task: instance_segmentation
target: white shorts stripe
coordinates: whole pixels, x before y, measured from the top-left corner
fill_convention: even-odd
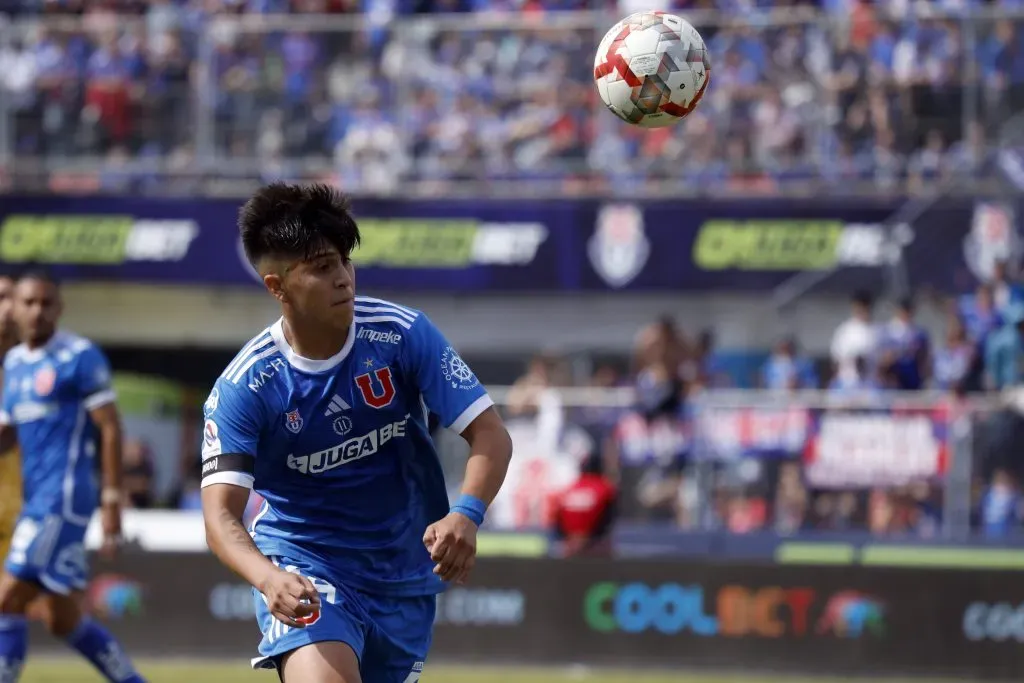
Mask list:
[[[370,316],[356,316],[354,319],[355,322],[360,323],[387,322],[394,322],[406,329],[411,329],[412,324],[408,321],[395,315],[374,315]]]
[[[43,521],[42,529],[37,536],[36,547],[34,552],[29,560],[30,564],[37,567],[45,567],[48,563],[56,546],[62,526],[62,522],[61,518],[54,516],[48,516]]]
[[[71,591],[71,587],[63,585],[45,573],[40,573],[38,576],[39,581],[49,592],[61,595],[68,595]]]

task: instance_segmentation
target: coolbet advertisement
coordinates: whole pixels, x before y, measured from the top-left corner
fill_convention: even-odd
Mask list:
[[[526,559],[481,557],[469,584],[450,588],[438,598],[431,661],[505,662],[623,666],[700,667],[816,674],[825,668],[836,674],[965,676],[973,678],[1004,678],[1018,674],[1024,664],[1024,591],[1017,572],[979,569],[969,571],[865,566],[813,566],[742,563],[701,563],[673,560]],[[113,563],[96,557],[94,578],[86,593],[86,607],[139,656],[184,654],[234,658],[247,663],[258,642],[252,590],[205,552],[163,553],[128,550]],[[64,650],[35,626],[34,642],[55,652]]]
[[[706,200],[631,202],[580,200],[554,200],[523,203],[504,200],[367,200],[354,203],[364,240],[354,257],[360,269],[360,284],[374,289],[458,292],[672,290],[764,291],[806,271],[827,274],[817,287],[842,292],[880,286],[880,271],[897,263],[905,265],[912,285],[955,291],[968,289],[1002,259],[1018,265],[1022,251],[1018,207],[1013,203],[952,199],[940,201],[911,223],[898,221],[903,200],[842,202],[838,201]],[[0,261],[8,263],[47,263],[65,280],[85,279],[254,286],[258,283],[246,260],[235,228],[240,200],[183,200],[81,197],[8,197],[0,208]]]

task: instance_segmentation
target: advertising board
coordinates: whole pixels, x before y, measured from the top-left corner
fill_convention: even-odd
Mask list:
[[[986,678],[1015,675],[1024,665],[1024,589],[1016,572],[740,564],[697,564],[690,561],[561,560],[483,558],[470,585],[453,588],[439,598],[431,659],[435,661],[549,664],[583,663],[598,666],[702,667],[804,673],[964,676]],[[225,570],[211,555],[196,553],[171,554],[135,552],[110,563],[98,562],[86,598],[89,608],[137,655],[229,657],[245,662],[258,644],[251,589]]]
[[[881,284],[880,269],[902,259],[907,265],[911,284],[951,291],[967,289],[1004,257],[1016,263],[1023,252],[1015,204],[955,199],[940,201],[912,223],[891,223],[905,201],[898,199],[858,201],[786,200],[684,200],[614,203],[578,199],[519,202],[504,200],[363,200],[354,204],[364,237],[356,256],[361,286],[372,289],[454,292],[677,290],[763,292],[802,272],[834,271],[818,288],[845,293],[856,287],[875,289]],[[247,262],[235,227],[240,202],[233,200],[10,196],[0,206],[0,260],[9,264],[46,263],[66,280],[106,280],[206,285],[260,285]]]

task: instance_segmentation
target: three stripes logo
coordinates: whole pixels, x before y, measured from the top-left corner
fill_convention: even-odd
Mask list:
[[[330,417],[346,411],[351,410],[351,406],[341,397],[336,394],[332,398],[330,404],[324,413],[325,417]],[[351,418],[346,415],[340,415],[334,421],[332,426],[336,434],[340,436],[345,436],[352,430],[353,424]]]
[[[351,406],[346,401],[336,394],[335,394],[332,399],[330,404],[324,414],[326,416],[334,415],[340,412],[350,410]]]

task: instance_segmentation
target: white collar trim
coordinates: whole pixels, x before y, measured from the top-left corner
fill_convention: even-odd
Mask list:
[[[283,330],[283,318],[281,318],[271,327],[270,332],[275,344],[289,364],[301,371],[309,373],[321,373],[332,369],[339,365],[351,353],[356,337],[356,324],[354,320],[350,328],[347,339],[342,349],[336,354],[330,358],[321,360],[309,359],[297,354],[287,342]]]

